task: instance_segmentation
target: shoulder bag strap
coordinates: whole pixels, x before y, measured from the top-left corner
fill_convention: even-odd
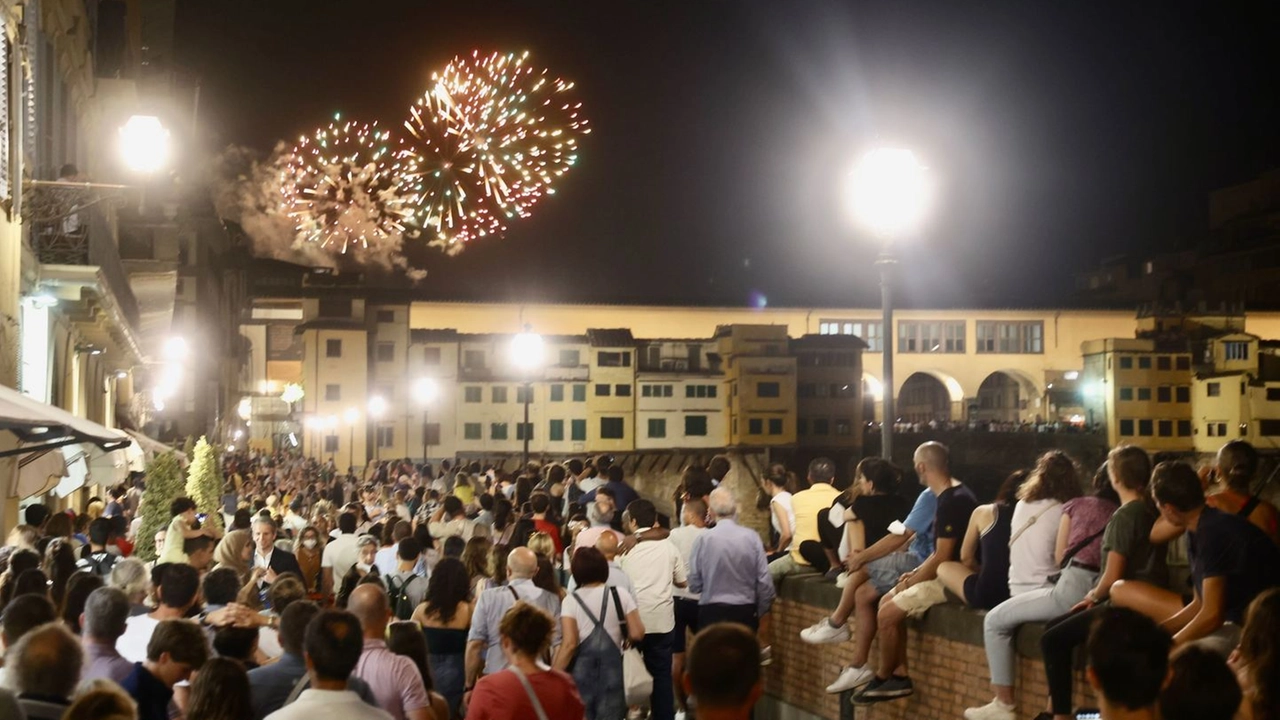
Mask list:
[[[574,591],[572,596],[579,606],[595,626],[601,625],[601,620],[596,615],[592,614],[587,606],[583,602],[577,591]],[[603,601],[608,600],[602,596],[602,605],[600,617],[601,619],[604,615],[605,605]]]
[[[1254,493],[1237,513],[1237,515],[1247,520],[1254,510],[1260,505],[1261,499],[1258,493]]]
[[[621,637],[624,647],[629,635],[626,619],[622,609],[618,592],[617,587],[609,587],[609,590],[612,595],[616,612],[621,628]]]
[[[508,589],[511,593],[517,604],[521,599],[516,590],[512,586],[508,585]]]
[[[1065,569],[1070,563],[1072,558],[1095,540],[1102,536],[1106,529],[1105,526],[1103,528],[1083,539],[1067,550],[1060,565],[1060,569]]]
[[[1022,527],[1019,528],[1017,532],[1013,534],[1009,542],[1011,548],[1024,532],[1034,525],[1041,516],[1051,508],[1057,505],[1050,505],[1042,510],[1038,513],[1027,520]]]
[[[508,668],[512,672],[517,676],[527,694],[528,697],[539,720],[549,720],[548,716],[525,675],[513,666]]]
[[[310,679],[309,674],[304,673],[294,685],[283,705],[289,705],[296,701],[302,692],[310,686]]]

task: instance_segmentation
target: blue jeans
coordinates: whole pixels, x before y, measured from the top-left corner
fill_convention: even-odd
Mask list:
[[[992,684],[1009,687],[1014,685],[1016,663],[1014,639],[1018,626],[1025,623],[1048,621],[1066,614],[1095,584],[1098,573],[1070,565],[1063,572],[1055,585],[1033,590],[1014,596],[989,611],[984,618],[984,641]]]
[[[450,717],[460,717],[459,706],[464,692],[465,680],[465,654],[437,654],[433,653],[428,656],[430,668],[434,682],[435,690],[444,697],[449,707]]]
[[[651,711],[650,720],[673,720],[675,711],[674,690],[671,678],[673,649],[675,636],[675,630],[662,633],[648,633],[637,647],[642,655],[646,668],[652,676],[654,684],[650,704]]]

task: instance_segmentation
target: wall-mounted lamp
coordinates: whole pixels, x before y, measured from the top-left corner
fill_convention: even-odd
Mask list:
[[[93,356],[101,355],[104,351],[101,347],[90,344],[77,344],[75,347],[75,352],[79,354],[87,354]]]

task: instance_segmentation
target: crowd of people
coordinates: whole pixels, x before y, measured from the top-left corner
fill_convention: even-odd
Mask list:
[[[291,455],[237,453],[223,459],[225,486],[217,508],[204,508],[182,495],[161,509],[148,508],[142,476],[73,512],[28,505],[0,554],[0,640],[5,650],[0,676],[0,717],[25,719],[214,720],[317,718],[392,718],[400,720],[591,718],[747,717],[762,690],[761,665],[769,659],[755,632],[775,596],[760,535],[735,523],[739,501],[720,481],[730,469],[725,457],[682,473],[675,524],[635,490],[610,456],[525,468],[515,475],[473,465],[375,462],[361,472]],[[157,511],[166,519],[158,533],[141,538],[139,529]]]
[[[1101,716],[1280,720],[1280,513],[1254,489],[1260,458],[1252,446],[1233,440],[1202,473],[1180,461],[1157,462],[1135,446],[1116,447],[1090,478],[1063,452],[1047,452],[1030,468],[1012,474],[988,505],[951,474],[948,448],[930,441],[915,450],[912,469],[924,487],[913,499],[903,493],[903,472],[887,459],[865,458],[843,477],[826,457],[811,461],[803,477],[775,464],[760,479],[756,501],[770,516],[769,538],[740,523],[726,456],[682,471],[670,518],[636,490],[610,456],[523,468],[515,475],[475,464],[376,462],[359,472],[288,454],[230,454],[223,459],[224,492],[216,509],[177,496],[164,508],[146,508],[143,476],[72,513],[31,504],[0,552],[0,717],[28,720],[196,720],[366,718],[406,720],[586,718],[596,720],[750,717],[773,657],[771,611],[778,586],[801,574],[824,573],[843,589],[836,611],[799,634],[805,644],[853,642],[852,661],[826,689],[864,705],[899,700],[916,692],[908,669],[907,620],[952,601],[982,610],[993,700],[962,713],[969,720],[1011,720],[1016,717],[1014,636],[1023,623],[1046,623],[1041,644],[1050,697],[1041,719],[1075,718],[1073,652],[1084,651]],[[1185,546],[1187,584],[1171,583],[1166,558]],[[144,517],[168,519],[153,537],[138,537]]]

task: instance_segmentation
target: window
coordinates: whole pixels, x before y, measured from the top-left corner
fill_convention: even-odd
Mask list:
[[[1177,370],[1182,371],[1189,371],[1191,367],[1190,357],[1185,355],[1180,355],[1175,358],[1175,365]]]
[[[432,422],[425,425],[426,444],[434,446],[441,444],[441,424]]]
[[[658,419],[649,419],[647,423],[648,427],[648,438],[666,438],[666,419]]]
[[[811,398],[815,396],[816,390],[814,383],[799,383],[797,387],[797,396],[800,398]]]
[[[1133,365],[1133,358],[1130,356],[1120,356],[1119,361],[1119,368],[1122,370],[1128,370],[1132,369]]]
[[[1043,352],[1043,323],[1039,321],[1015,322],[993,321],[977,321],[975,325],[977,353],[1038,354]]]
[[[1150,419],[1139,419],[1138,424],[1138,435],[1142,437],[1149,437],[1153,435],[1153,421]]]
[[[526,402],[533,402],[533,387],[522,385],[516,387],[516,402],[522,404]]]
[[[1177,420],[1177,435],[1180,437],[1190,437],[1192,433],[1191,420]]]
[[[686,415],[684,419],[684,436],[695,436],[699,437],[707,435],[707,416],[703,415]]]
[[[757,397],[764,398],[776,398],[780,396],[780,384],[777,382],[757,382]]]
[[[390,342],[379,342],[376,346],[376,360],[379,362],[390,362],[394,361],[395,353],[395,344]]]
[[[341,396],[340,385],[336,384],[327,384],[325,387],[325,401],[336,402],[341,400]]]
[[[686,398],[713,398],[717,397],[717,386],[713,385],[686,385]]]
[[[466,350],[463,354],[463,367],[469,369],[484,369],[486,365],[484,352],[480,350]]]
[[[1206,395],[1209,397],[1217,397],[1221,395],[1220,383],[1216,382],[1210,382],[1206,384]]]
[[[526,439],[533,440],[533,427],[532,423],[525,423],[521,422],[516,424],[516,439],[522,441]]]
[[[1119,401],[1132,401],[1134,398],[1134,390],[1130,387],[1121,387],[1119,390]]]
[[[598,397],[608,397],[611,393],[611,385],[607,384],[595,384],[595,395]]]
[[[1151,361],[1151,357],[1147,356],[1143,356],[1138,358],[1138,369],[1151,369],[1152,362]]]
[[[803,436],[808,434],[808,418],[797,418],[797,434]]]
[[[1169,386],[1161,386],[1157,388],[1157,401],[1163,403],[1172,402],[1172,388]]]
[[[586,419],[575,419],[571,421],[571,441],[586,441]]]
[[[909,321],[899,321],[899,353],[965,353],[965,326],[963,321],[935,321],[931,322]]]
[[[1178,386],[1174,389],[1176,393],[1175,397],[1177,403],[1190,403],[1190,398],[1191,390],[1190,386]]]
[[[1131,419],[1121,419],[1119,423],[1119,435],[1126,437],[1130,437],[1134,436],[1134,421]]]
[[[549,440],[553,442],[559,442],[564,440],[564,420],[549,420]]]
[[[586,402],[586,385],[580,384],[572,386],[572,398],[573,402]]]
[[[758,435],[763,434],[763,420],[759,418],[751,418],[748,422],[748,434],[753,435]]]
[[[614,390],[615,397],[630,397],[632,393],[632,388],[630,384],[616,384]]]
[[[597,364],[602,367],[631,367],[631,352],[618,352],[602,351],[597,353]]]
[[[490,440],[508,440],[508,427],[507,423],[490,423]]]
[[[338,452],[339,438],[331,435],[324,438],[324,452],[327,454],[334,454]]]
[[[342,339],[326,339],[326,358],[340,358],[342,355]]]
[[[1173,437],[1173,420],[1159,420],[1157,424],[1158,434],[1161,437]]]
[[[464,439],[469,440],[481,440],[482,436],[481,423],[464,423]]]
[[[1270,437],[1280,436],[1280,420],[1272,419],[1263,419],[1259,421],[1259,435]]]
[[[1223,343],[1224,353],[1225,359],[1229,361],[1247,361],[1249,358],[1249,346],[1248,342],[1240,341],[1229,341]]]
[[[815,419],[813,422],[813,434],[817,436],[825,436],[829,435],[829,421],[826,419]]]
[[[550,387],[550,402],[562,402],[564,399],[564,384],[552,384]]]
[[[834,420],[834,429],[836,435],[847,436],[852,434],[852,424],[849,419],[839,418]]]
[[[1137,388],[1137,399],[1140,401],[1150,401],[1152,396],[1151,389],[1146,387]]]
[[[494,403],[506,403],[508,400],[508,388],[505,386],[493,386],[491,390],[491,401]]]
[[[600,420],[600,435],[601,439],[624,439],[624,418],[620,417],[602,417]]]
[[[426,347],[424,350],[424,364],[430,366],[437,366],[441,364],[441,349],[437,347]]]
[[[1280,401],[1280,387],[1267,387],[1266,390],[1266,399],[1269,401]]]
[[[881,321],[823,319],[819,324],[819,333],[825,335],[852,335],[861,339],[868,344],[867,352],[883,352],[883,325]]]
[[[477,386],[466,386],[464,389],[464,403],[480,403],[482,400],[482,388]]]
[[[577,350],[570,350],[562,349],[559,353],[559,365],[563,367],[578,367],[580,364],[580,352]]]
[[[768,420],[768,435],[783,435],[783,420],[780,418],[772,418]]]
[[[395,322],[395,314],[394,310],[376,310],[376,322],[386,324]]]
[[[388,448],[392,447],[394,439],[394,426],[390,425],[379,425],[376,429],[376,437],[377,447],[382,448]]]
[[[1159,371],[1170,371],[1172,368],[1172,357],[1163,355],[1156,358],[1156,369]]]
[[[673,397],[673,385],[644,385],[642,388],[642,395],[645,397]]]

